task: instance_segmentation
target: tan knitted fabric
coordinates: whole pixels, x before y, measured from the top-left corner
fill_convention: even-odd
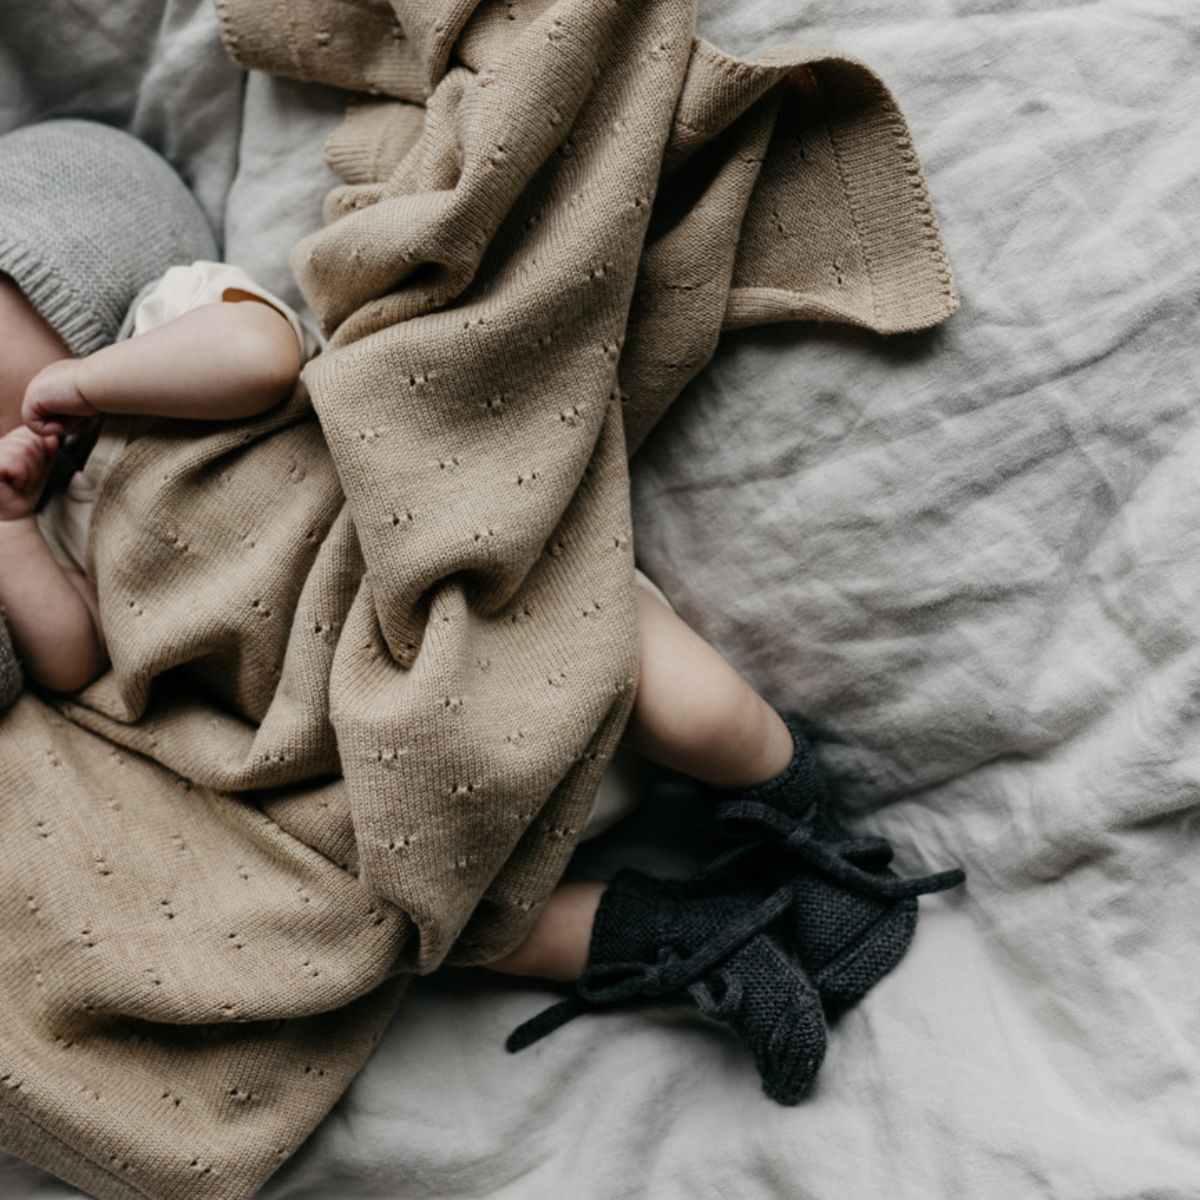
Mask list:
[[[932,325],[956,307],[949,271],[905,123],[872,73],[840,56],[790,50],[747,65],[695,40],[685,0],[431,1],[222,0],[226,42],[242,64],[365,92],[326,149],[347,183],[329,198],[329,226],[296,250],[296,274],[333,341],[289,404],[246,426],[167,426],[136,441],[107,482],[96,511],[92,549],[113,671],[57,711],[27,693],[0,723],[0,1144],[101,1197],[249,1197],[325,1113],[367,1056],[398,1001],[404,972],[488,959],[511,949],[558,880],[629,713],[637,670],[627,458],[729,327],[786,319],[836,319],[886,332]]]

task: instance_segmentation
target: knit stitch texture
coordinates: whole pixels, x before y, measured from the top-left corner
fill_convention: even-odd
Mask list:
[[[507,1048],[516,1052],[588,1009],[645,998],[691,999],[706,1015],[729,1026],[751,1051],[766,1094],[781,1104],[795,1104],[809,1092],[826,1050],[826,1032],[820,997],[797,957],[785,943],[780,920],[790,901],[789,888],[773,888],[745,878],[659,879],[627,867],[617,873],[601,897],[595,918],[587,963],[572,996],[527,1022],[508,1037]]]
[[[240,1200],[253,1194],[340,1096],[395,1010],[405,973],[492,959],[513,948],[559,878],[630,711],[637,665],[627,458],[712,351],[722,328],[793,319],[839,320],[887,333],[937,324],[957,305],[948,266],[905,123],[877,77],[845,56],[794,50],[744,64],[695,39],[686,0],[448,0],[340,5],[327,0],[221,0],[225,40],[240,63],[361,93],[327,152],[346,182],[328,198],[328,227],[298,247],[293,266],[331,341],[289,403],[245,425],[162,428],[135,441],[108,478],[94,514],[92,555],[113,668],[79,697],[53,708],[27,692],[0,722],[0,1144],[105,1200]]]
[[[10,132],[0,139],[0,273],[11,276],[37,311],[52,325],[74,355],[86,355],[115,340],[127,311],[139,291],[173,264],[216,256],[216,245],[205,218],[186,186],[165,160],[132,135],[89,120],[53,120]]]

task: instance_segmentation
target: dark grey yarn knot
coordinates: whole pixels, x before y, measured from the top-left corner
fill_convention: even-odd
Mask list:
[[[901,959],[911,942],[917,919],[917,897],[957,887],[965,881],[965,873],[958,867],[913,878],[901,878],[891,868],[894,848],[881,836],[854,836],[837,822],[827,781],[807,738],[805,721],[795,714],[780,713],[793,737],[794,755],[786,768],[770,781],[717,801],[715,820],[718,831],[736,844],[701,871],[702,876],[740,878],[769,885],[772,881],[790,884],[794,901],[787,921],[788,941],[817,988],[829,1014],[853,1004]]]
[[[962,884],[966,877],[962,869],[954,868],[918,877],[902,878],[884,870],[893,858],[893,847],[881,837],[847,838],[832,845],[821,841],[810,818],[794,817],[762,802],[734,800],[720,805],[717,816],[717,827],[729,837],[747,839],[747,845],[734,849],[707,870],[718,870],[772,844],[784,858],[792,858],[863,895],[883,899],[903,899],[947,890]]]
[[[703,977],[716,966],[777,920],[790,905],[792,897],[787,885],[778,888],[763,901],[716,932],[695,951],[681,953],[673,946],[661,946],[654,962],[634,961],[590,961],[576,984],[576,994],[552,1006],[519,1026],[506,1041],[506,1048],[514,1053],[541,1039],[576,1017],[603,1005],[620,1003],[642,997],[650,998],[671,996],[696,987],[695,999],[708,1001],[703,1008],[716,1010],[722,1008],[712,998],[711,990],[700,985]]]

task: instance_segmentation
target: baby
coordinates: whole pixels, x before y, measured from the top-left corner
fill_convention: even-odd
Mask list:
[[[235,268],[209,261],[171,268],[137,306],[132,323],[133,336],[82,358],[70,358],[67,346],[10,279],[0,277],[0,340],[20,350],[20,361],[9,360],[0,388],[0,597],[14,645],[30,678],[52,691],[72,692],[89,683],[107,664],[95,593],[87,571],[87,537],[91,514],[107,466],[119,456],[134,429],[128,417],[231,420],[256,415],[277,404],[291,392],[311,340],[294,313]],[[37,510],[63,437],[104,414],[127,419],[106,422],[83,468],[40,515]]]
[[[892,850],[881,838],[852,838],[832,820],[822,779],[797,720],[777,713],[719,654],[684,623],[640,571],[636,590],[640,669],[625,745],[653,762],[691,776],[718,796],[718,826],[738,843],[725,855],[689,880],[664,880],[626,868],[611,881],[562,884],[542,910],[521,945],[492,968],[574,985],[574,996],[522,1026],[508,1041],[518,1050],[587,1008],[643,997],[683,998],[732,1028],[752,1052],[768,1096],[790,1105],[807,1093],[824,1054],[826,1015],[857,1000],[902,956],[912,936],[918,894],[957,885],[960,871],[902,881],[888,867]],[[86,551],[91,512],[107,468],[151,419],[236,420],[263,412],[286,398],[315,343],[292,310],[235,268],[203,260],[171,268],[137,298],[125,326],[130,336],[84,354],[73,354],[57,312],[15,279],[0,276],[0,344],[8,348],[0,366],[0,597],[16,647],[33,682],[52,691],[76,691],[104,669],[107,661]],[[63,436],[103,417],[96,444],[63,493],[37,511]]]

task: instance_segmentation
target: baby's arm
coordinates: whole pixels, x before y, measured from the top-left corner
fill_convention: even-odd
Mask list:
[[[83,575],[61,568],[38,529],[33,512],[55,457],[53,442],[21,427],[0,438],[0,598],[15,645],[29,675],[51,691],[74,692],[102,671],[107,662],[99,632],[95,593]]]
[[[301,365],[301,348],[290,323],[277,309],[249,294],[233,291],[222,301],[203,305],[143,334],[111,345],[85,358],[54,363],[32,379],[25,394],[21,415],[27,426],[39,434],[59,434],[100,413],[131,414],[177,418],[226,420],[258,415],[285,399],[294,385]]]

